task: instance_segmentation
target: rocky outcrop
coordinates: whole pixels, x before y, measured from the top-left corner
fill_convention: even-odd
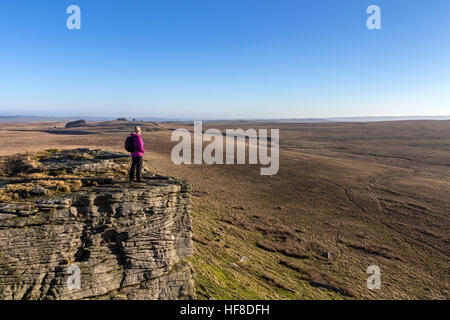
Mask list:
[[[184,259],[192,253],[191,224],[189,213],[190,199],[187,183],[170,178],[147,174],[145,182],[131,184],[122,179],[109,179],[90,187],[82,187],[75,192],[57,195],[37,197],[14,203],[0,203],[0,299],[188,299],[193,297],[193,285],[190,265]]]
[[[87,126],[87,124],[85,120],[75,120],[77,121],[73,121],[66,123],[65,128],[83,127]]]

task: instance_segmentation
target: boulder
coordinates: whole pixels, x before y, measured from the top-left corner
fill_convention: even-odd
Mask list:
[[[77,121],[72,121],[67,123],[65,126],[65,128],[83,127],[87,126],[87,124],[85,120],[75,120]]]

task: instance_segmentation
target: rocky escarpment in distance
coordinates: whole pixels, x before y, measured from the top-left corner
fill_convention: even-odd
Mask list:
[[[30,189],[42,188],[41,193],[35,196],[22,192],[20,197],[14,201],[0,203],[0,299],[188,299],[193,297],[192,267],[183,259],[192,254],[189,187],[185,182],[162,176],[146,174],[144,183],[127,183],[126,176],[118,174],[125,168],[124,159],[129,156],[98,150],[77,149],[69,151],[51,151],[46,154],[26,156],[32,163],[27,168],[28,181],[23,174],[2,178],[7,181],[0,189],[25,190],[18,187]],[[61,190],[46,183],[39,185],[41,181],[60,181],[73,190]],[[73,184],[70,180],[82,176],[81,183]],[[55,176],[53,170],[66,173]]]
[[[85,120],[75,120],[77,121],[73,121],[66,123],[65,128],[83,127],[87,126],[87,124]]]

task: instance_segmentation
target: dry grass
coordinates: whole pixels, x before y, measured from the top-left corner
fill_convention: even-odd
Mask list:
[[[20,173],[25,173],[35,168],[35,164],[30,155],[26,154],[15,154],[17,155],[6,156],[0,158],[0,176],[11,176],[16,175]]]
[[[0,189],[0,202],[7,202],[23,200],[35,196],[49,196],[61,193],[75,192],[84,186],[81,180],[71,179],[58,180],[54,179],[39,179],[24,183],[11,183],[1,188]]]
[[[170,141],[170,134],[177,128],[193,129],[189,123],[159,123],[160,131],[147,132],[143,129],[143,137],[147,152],[145,156],[146,163],[152,171],[188,180],[199,197],[194,197],[193,208],[197,211],[200,203],[202,208],[194,222],[194,234],[207,245],[196,241],[195,269],[198,275],[196,281],[198,290],[214,298],[310,298],[333,299],[345,296],[334,291],[310,287],[308,281],[298,281],[298,272],[279,264],[280,257],[304,251],[310,256],[306,259],[290,258],[298,264],[307,263],[309,268],[324,270],[335,279],[345,279],[346,286],[355,290],[359,298],[376,299],[448,299],[448,256],[450,252],[448,240],[450,179],[450,121],[404,121],[372,123],[319,123],[313,124],[247,123],[243,122],[204,124],[204,130],[211,128],[280,128],[280,170],[275,177],[260,176],[259,165],[173,165],[170,156],[174,143]],[[64,123],[19,123],[1,125],[0,155],[13,154],[18,150],[40,151],[44,148],[66,148],[89,147],[123,151],[123,140],[131,129],[128,123],[93,123],[79,130],[94,133],[85,135],[53,134],[42,132],[56,126],[63,130]],[[383,274],[383,290],[371,291],[365,285],[367,267],[372,264],[381,265]],[[261,274],[265,270],[295,288],[297,296],[272,285],[266,286]],[[244,253],[250,257],[251,263],[244,268],[230,267],[239,257],[230,257],[230,252]],[[223,226],[227,226],[221,242],[202,240],[214,238],[207,231]],[[324,261],[322,253],[331,252],[332,261]],[[286,238],[299,243],[292,246]],[[259,242],[265,249],[255,246]],[[156,127],[147,122],[146,127]]]
[[[301,275],[301,279],[308,281],[312,286],[318,287],[334,291],[349,297],[355,297],[358,295],[343,282],[335,278],[329,274],[319,270],[308,267],[304,267],[294,262],[285,259],[281,259],[279,263],[292,269],[300,273]]]
[[[288,287],[284,282],[273,275],[266,272],[265,272],[263,273],[262,274],[262,278],[271,284],[279,288],[293,292],[293,290]]]
[[[266,250],[273,252],[279,252],[287,256],[289,256],[302,259],[310,257],[310,254],[308,254],[307,249],[298,242],[294,240],[289,240],[282,242],[272,242],[261,240],[257,242],[257,246]]]
[[[125,162],[120,158],[117,159],[117,166],[111,169],[106,169],[102,171],[84,171],[73,173],[69,173],[63,168],[50,168],[44,165],[45,161],[54,162],[72,160],[90,160],[94,159],[94,155],[87,153],[63,153],[58,149],[50,149],[34,153],[18,154],[9,156],[0,157],[0,174],[7,183],[0,186],[0,202],[15,202],[38,196],[51,196],[57,194],[75,192],[84,187],[94,187],[99,185],[99,183],[110,183],[111,179],[118,178],[120,179],[128,174],[129,164]]]

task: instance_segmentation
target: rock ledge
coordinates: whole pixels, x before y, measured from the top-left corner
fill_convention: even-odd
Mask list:
[[[167,177],[147,174],[143,183],[126,183],[122,178],[108,179],[89,187],[81,187],[75,192],[43,197],[31,197],[19,202],[0,203],[0,299],[188,299],[193,297],[193,286],[191,266],[183,260],[193,252],[191,224],[189,213],[190,207],[189,187],[186,183]],[[80,275],[79,288],[73,285],[78,270]]]

